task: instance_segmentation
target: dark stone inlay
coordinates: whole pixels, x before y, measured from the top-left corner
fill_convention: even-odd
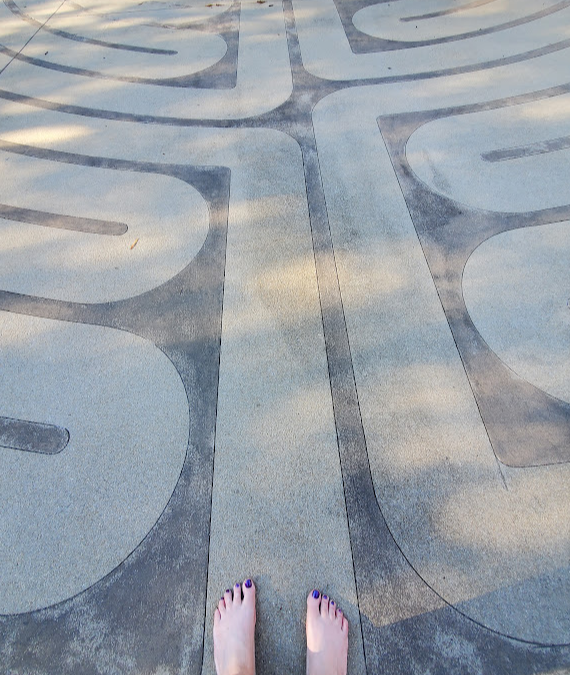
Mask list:
[[[495,2],[497,0],[473,0],[475,1],[460,6],[438,11],[417,15],[399,18],[401,22],[405,22],[418,21],[440,17],[472,9]]]
[[[570,5],[570,0],[564,0],[552,6],[529,15],[490,27],[454,35],[431,39],[410,41],[392,40],[373,36],[363,33],[356,28],[352,20],[357,11],[373,4],[380,4],[373,0],[354,0],[354,2],[346,2],[346,0],[334,0],[347,38],[354,54],[372,53],[441,44],[480,36],[506,30],[541,18],[564,9]]]
[[[6,448],[41,454],[57,454],[63,451],[69,441],[70,435],[67,429],[50,424],[29,421],[0,416],[0,446]]]
[[[509,466],[522,468],[570,462],[570,403],[551,396],[515,374],[489,347],[473,323],[464,302],[462,288],[463,269],[472,252],[486,239],[506,231],[570,219],[570,205],[526,213],[505,213],[476,210],[433,191],[417,178],[408,163],[405,153],[406,142],[416,128],[427,122],[444,117],[511,105],[514,101],[507,99],[501,103],[474,105],[428,112],[381,117],[378,122],[445,313],[494,451],[499,460]]]
[[[498,162],[512,160],[526,157],[554,152],[570,148],[570,136],[564,136],[558,138],[510,148],[501,149],[482,154],[481,157],[484,161],[491,162]]]
[[[128,229],[127,224],[119,222],[57,214],[44,211],[17,207],[0,203],[0,218],[20,222],[34,224],[47,227],[103,235],[119,236],[125,234]],[[6,150],[2,142],[0,142],[0,148]]]

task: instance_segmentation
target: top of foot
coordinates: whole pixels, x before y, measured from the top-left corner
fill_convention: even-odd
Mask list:
[[[317,591],[313,591],[307,599],[307,621],[306,625],[307,639],[307,675],[347,675],[348,636],[348,622],[341,610],[326,595],[322,595]]]
[[[214,641],[214,658],[217,675],[255,675],[255,647],[254,638],[256,617],[255,602],[255,585],[249,579],[242,584],[236,583],[232,589],[227,589],[219,602],[214,615],[213,637]]]

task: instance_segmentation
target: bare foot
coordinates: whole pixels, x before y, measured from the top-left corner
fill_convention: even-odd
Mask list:
[[[307,620],[306,624],[307,642],[307,650],[306,671],[307,675],[347,675],[348,636],[348,622],[341,610],[336,607],[334,601],[328,599],[326,595],[321,596],[319,591],[315,590],[307,597]]]
[[[238,583],[233,587],[233,595],[231,589],[227,590],[219,602],[214,615],[213,637],[214,641],[214,658],[217,675],[255,675],[255,650],[254,637],[256,617],[255,602],[255,586],[249,578],[244,582],[243,587]]]

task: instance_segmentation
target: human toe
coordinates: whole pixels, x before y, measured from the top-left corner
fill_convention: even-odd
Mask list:
[[[249,578],[243,582],[241,590],[243,594],[243,602],[249,604],[255,604],[255,600],[256,590],[255,585],[252,580]]]
[[[336,612],[337,610],[336,605],[334,600],[329,600],[329,618],[333,621],[336,617]]]
[[[240,605],[242,601],[242,592],[240,583],[236,583],[234,586],[233,591],[233,604],[236,605]]]

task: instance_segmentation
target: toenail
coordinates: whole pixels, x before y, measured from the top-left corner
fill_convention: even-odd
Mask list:
[[[227,593],[231,593],[231,589],[226,589],[225,593],[226,592]]]
[[[239,582],[238,584],[237,582],[235,585],[236,588],[239,588],[240,586]]]
[[[335,603],[335,602],[331,600],[331,605],[334,605]]]
[[[315,589],[312,594],[312,597],[315,599],[319,598],[320,594],[320,592],[319,591]]]
[[[323,599],[326,599],[324,600],[328,599],[328,596],[327,595],[323,595]]]
[[[246,588],[251,588],[252,584],[252,583],[251,579],[247,579],[245,583]]]

